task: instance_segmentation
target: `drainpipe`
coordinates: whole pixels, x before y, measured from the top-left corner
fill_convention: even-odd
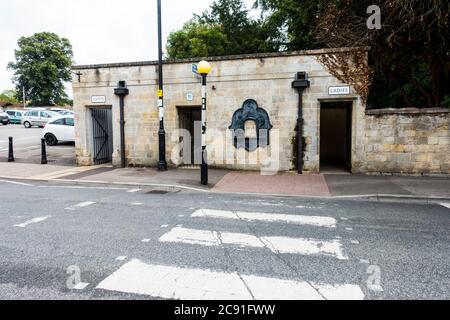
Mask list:
[[[124,168],[126,167],[125,146],[125,130],[124,109],[124,100],[125,96],[129,94],[129,90],[126,86],[126,82],[124,81],[119,81],[118,86],[118,87],[114,89],[114,91],[115,95],[119,96],[120,100],[120,125],[121,147],[121,167]]]
[[[299,96],[298,115],[297,124],[298,128],[297,133],[297,166],[298,174],[303,174],[303,163],[304,165],[303,156],[303,121],[303,93],[305,89],[310,87],[310,82],[307,78],[306,72],[299,72],[296,75],[296,79],[292,83],[292,88],[297,89]]]

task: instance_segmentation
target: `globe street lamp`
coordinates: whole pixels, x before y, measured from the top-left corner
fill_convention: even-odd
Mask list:
[[[201,176],[201,185],[208,185],[208,166],[207,161],[206,138],[206,105],[207,93],[206,84],[207,76],[211,70],[211,65],[206,61],[201,61],[198,65],[198,73],[200,73],[202,77],[202,111],[201,115],[202,127],[202,153]]]

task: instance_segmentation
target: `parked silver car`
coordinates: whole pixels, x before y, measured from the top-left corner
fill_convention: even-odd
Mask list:
[[[33,126],[44,127],[48,121],[55,117],[60,116],[60,114],[56,113],[57,112],[38,110],[35,110],[31,111],[27,111],[22,117],[22,124],[23,124],[25,128],[30,128]]]

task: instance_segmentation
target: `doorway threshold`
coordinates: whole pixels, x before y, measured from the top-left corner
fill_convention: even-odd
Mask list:
[[[351,171],[350,173],[345,167],[337,165],[327,164],[321,164],[320,169],[320,173],[326,175],[351,175]]]

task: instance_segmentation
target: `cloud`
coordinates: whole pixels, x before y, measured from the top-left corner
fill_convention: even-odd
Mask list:
[[[15,0],[13,1],[0,1],[0,91],[14,87],[11,82],[12,72],[6,70],[7,63],[13,60],[18,38],[22,36],[29,36],[37,32],[50,31],[69,39],[73,46],[75,63],[82,64],[151,60],[157,59],[157,31],[156,0],[130,0],[124,1],[108,0]],[[193,1],[179,0],[162,0],[163,16],[163,37],[166,38],[171,31],[178,29],[191,18],[193,13],[200,13],[208,8],[214,0],[197,0]],[[247,0],[248,5],[252,4],[254,0]]]

